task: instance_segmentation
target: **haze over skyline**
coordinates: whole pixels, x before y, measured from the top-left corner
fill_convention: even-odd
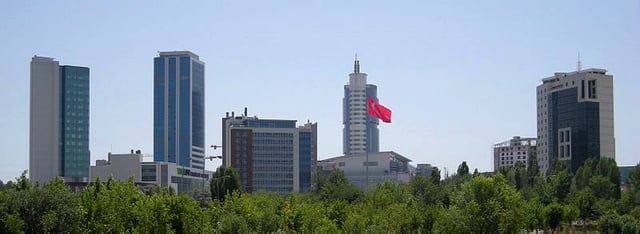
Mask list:
[[[367,73],[369,83],[377,85],[379,102],[393,110],[393,123],[380,125],[380,151],[393,150],[413,160],[413,164],[430,163],[452,173],[462,161],[467,161],[471,170],[489,171],[493,169],[491,145],[515,136],[536,137],[536,118],[535,87],[555,72],[575,71],[578,52],[584,68],[603,68],[613,75],[616,159],[619,165],[636,165],[640,159],[637,145],[640,128],[638,104],[640,83],[636,69],[640,63],[640,1],[599,2],[595,1],[478,2],[430,3],[419,1],[396,2],[288,1],[263,2],[212,1],[181,2],[55,2],[5,2],[0,10],[0,49],[6,54],[0,58],[1,69],[0,103],[3,115],[0,125],[0,147],[3,157],[0,167],[0,181],[12,180],[29,167],[29,62],[33,55],[52,57],[66,65],[88,66],[91,70],[90,135],[91,162],[107,158],[107,152],[125,153],[134,148],[151,155],[153,148],[153,59],[158,51],[189,50],[199,55],[205,65],[206,145],[221,144],[221,118],[228,112],[241,113],[246,106],[250,116],[256,115],[261,118],[296,119],[300,125],[307,121],[318,122],[318,159],[342,155],[342,107],[343,87],[353,69],[354,53],[358,53],[362,72]],[[207,169],[214,170],[221,162],[206,162]],[[206,155],[221,155],[220,150],[209,150]]]

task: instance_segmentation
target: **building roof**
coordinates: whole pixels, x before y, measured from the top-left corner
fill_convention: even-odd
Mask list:
[[[396,159],[402,161],[406,163],[411,162],[412,160],[397,153],[393,151],[384,151],[380,152],[372,152],[368,154],[369,156],[378,156],[382,154],[390,154]],[[318,160],[318,162],[326,162],[333,161],[345,158],[356,157],[366,157],[368,155],[367,154],[356,154],[354,155],[346,155],[329,158],[321,160]]]
[[[596,68],[591,68],[583,70],[570,72],[557,72],[552,76],[542,79],[543,83],[554,81],[562,77],[572,76],[577,74],[580,73],[585,73],[606,74],[607,70],[606,69]]]
[[[188,55],[196,59],[197,60],[199,60],[199,56],[192,52],[187,50],[183,50],[185,51],[174,51],[158,52],[159,54],[159,56],[173,56]]]

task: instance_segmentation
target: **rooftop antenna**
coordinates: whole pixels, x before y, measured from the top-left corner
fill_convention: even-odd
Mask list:
[[[359,61],[357,57],[357,51],[355,54],[354,69],[354,73],[360,73],[360,66]]]
[[[580,57],[580,53],[578,53],[578,59],[576,63],[577,67],[577,70],[578,74],[580,72],[582,67],[582,63]]]

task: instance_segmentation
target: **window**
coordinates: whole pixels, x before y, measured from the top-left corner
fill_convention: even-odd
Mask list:
[[[588,86],[589,98],[591,99],[595,99],[597,98],[596,91],[596,80],[589,80],[588,82]]]
[[[581,98],[584,99],[585,97],[585,81],[583,80],[581,80]]]
[[[339,162],[338,165],[340,167],[344,167],[346,163],[344,162]]]
[[[363,162],[363,166],[378,166],[378,161],[366,161],[368,162]]]

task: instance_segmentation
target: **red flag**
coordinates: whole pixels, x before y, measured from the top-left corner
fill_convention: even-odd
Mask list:
[[[392,111],[384,106],[381,105],[374,100],[370,97],[368,97],[368,103],[367,108],[368,114],[372,116],[373,117],[380,119],[384,122],[389,123],[391,122],[391,117]]]

